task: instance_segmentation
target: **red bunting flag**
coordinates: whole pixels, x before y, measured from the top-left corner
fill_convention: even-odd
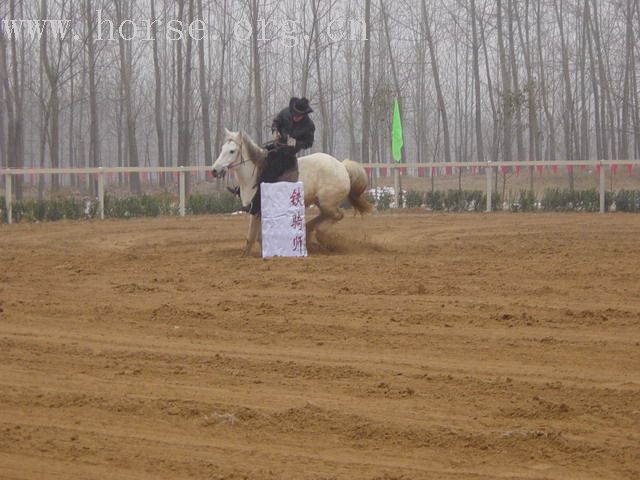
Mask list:
[[[573,165],[568,165],[566,166],[567,168],[567,172],[570,174],[574,173],[573,172]]]
[[[557,165],[553,165],[552,164],[551,169],[554,174],[557,174],[558,172],[558,167]]]
[[[515,170],[516,176],[519,176],[521,171],[521,165],[520,167],[519,165],[515,167]]]
[[[425,168],[423,167],[418,167],[418,174],[419,178],[423,178],[425,175]]]
[[[445,171],[446,176],[451,176],[452,174],[452,167],[447,167],[446,166]]]
[[[436,167],[432,167],[431,170],[431,175],[432,177],[436,177],[437,175],[437,171]]]
[[[618,170],[618,165],[616,164],[612,165],[611,166],[611,173],[614,175],[616,175]]]
[[[627,164],[626,169],[627,167],[627,171],[629,175],[633,175],[633,164]]]
[[[602,167],[601,165],[597,165],[596,167],[596,171],[599,175],[601,172]]]
[[[503,175],[506,175],[508,171],[508,167],[503,165],[501,168],[501,171]]]
[[[580,169],[581,171],[585,171],[586,169],[586,165],[582,164],[584,165],[580,165]]]
[[[544,165],[538,165],[537,168],[539,175],[542,175],[544,172]]]

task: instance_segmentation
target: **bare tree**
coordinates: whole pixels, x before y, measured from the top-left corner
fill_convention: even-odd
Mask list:
[[[204,155],[205,165],[213,165],[213,160],[211,138],[210,111],[210,97],[208,84],[206,80],[205,47],[206,46],[204,38],[198,42],[199,64],[199,77],[201,100],[203,137],[204,145]],[[198,0],[198,19],[204,23],[203,4],[202,0]]]
[[[151,13],[152,25],[151,29],[153,41],[153,58],[155,86],[155,122],[157,141],[158,167],[166,167],[165,152],[164,111],[162,76],[160,62],[158,31],[156,22],[157,18],[156,11],[156,0],[151,0]],[[160,185],[164,188],[166,179],[164,175],[160,175]]]
[[[479,60],[480,45],[477,30],[477,24],[478,22],[476,4],[475,0],[470,0],[471,16],[472,33],[473,51],[473,73],[474,81],[475,103],[475,119],[476,141],[476,149],[478,161],[483,162],[485,157],[484,154],[484,144],[482,132],[482,115],[481,92],[481,86]]]
[[[370,163],[370,150],[371,120],[371,92],[370,88],[371,80],[371,0],[365,0],[365,18],[366,38],[364,48],[364,64],[363,81],[362,104],[362,130],[361,153],[361,161],[364,163]]]
[[[436,51],[431,30],[430,20],[426,4],[426,0],[421,0],[422,14],[422,21],[424,22],[426,38],[429,49],[432,68],[437,97],[438,108],[442,122],[444,145],[444,154],[446,163],[451,163],[451,152],[449,128],[446,105],[441,85],[439,68],[438,64]]]

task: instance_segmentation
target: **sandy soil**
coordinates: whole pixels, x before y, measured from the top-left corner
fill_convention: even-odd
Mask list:
[[[435,215],[416,212],[345,220],[322,245],[311,245],[312,257],[299,261],[239,258],[247,218],[221,217],[0,226],[0,477],[4,479],[488,479],[636,479],[640,477],[640,216],[622,215]]]

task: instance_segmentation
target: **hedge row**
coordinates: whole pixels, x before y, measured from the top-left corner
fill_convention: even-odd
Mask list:
[[[12,203],[13,222],[31,222],[90,219],[98,216],[98,202],[94,200],[85,200],[70,197],[48,200],[30,200]],[[532,191],[525,190],[521,191],[518,198],[507,206],[512,211],[599,212],[600,200],[599,193],[595,190],[572,191],[567,189],[547,189],[539,200]],[[430,192],[409,191],[405,193],[404,203],[407,208],[423,207],[433,211],[462,212],[484,211],[486,204],[486,196],[482,191],[451,190]],[[107,195],[105,199],[105,217],[110,218],[152,217],[178,215],[179,211],[178,202],[170,195],[148,195],[119,198]],[[210,194],[195,194],[188,197],[186,207],[189,214],[198,215],[231,213],[240,210],[241,204],[237,197],[227,192]],[[606,192],[606,207],[609,211],[614,205],[617,212],[640,212],[640,190],[621,190],[616,193]],[[392,201],[391,195],[385,192],[376,200],[369,198],[379,210],[389,209]],[[498,194],[494,192],[493,199],[494,209],[498,210],[506,207]],[[0,209],[2,213],[2,222],[7,223],[7,214],[4,197],[0,197]]]
[[[424,192],[410,191],[406,193],[405,204],[408,208],[424,207],[433,211],[462,212],[475,212],[484,211],[486,207],[486,196],[484,192],[480,191],[454,190],[446,191],[432,191]],[[493,193],[492,198],[494,209],[502,209],[502,201],[498,193]]]
[[[12,214],[14,222],[31,222],[90,219],[95,218],[99,215],[98,201],[69,197],[46,200],[29,200],[12,203]],[[110,218],[121,218],[154,217],[169,215],[179,215],[179,204],[171,195],[145,195],[137,197],[126,197],[120,198],[108,195],[105,198],[105,217]],[[239,210],[241,206],[239,199],[235,196],[227,192],[206,195],[195,194],[188,197],[186,206],[188,213],[198,215],[231,213]],[[7,223],[7,211],[4,197],[0,197],[0,209],[2,213],[2,222]]]
[[[505,205],[498,194],[493,193],[493,205],[496,210],[508,208],[512,211],[530,212],[535,211],[564,212],[598,212],[600,208],[600,196],[598,191],[594,189],[588,190],[546,189],[540,199],[530,190],[521,190],[516,200]],[[450,190],[446,192],[439,191],[429,192],[410,191],[406,193],[405,197],[406,206],[410,208],[422,207],[430,210],[455,212],[466,211],[483,211],[486,207],[486,195],[481,191]],[[621,190],[615,193],[605,192],[605,206],[608,211],[614,209],[619,212],[640,212],[640,190]]]
[[[539,201],[536,197],[533,192],[526,190],[521,191],[517,202],[513,202],[510,207],[512,211],[540,211],[563,212],[575,211],[576,212],[598,212],[600,209],[600,194],[596,189],[586,190],[552,189],[546,189]],[[609,192],[605,192],[605,200],[606,208],[608,211],[615,201],[617,210],[624,211],[628,210],[618,208],[620,201],[625,195],[624,191],[619,191],[616,195]]]

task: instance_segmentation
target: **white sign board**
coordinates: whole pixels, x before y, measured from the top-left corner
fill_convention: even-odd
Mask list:
[[[307,257],[305,219],[304,188],[302,183],[280,182],[276,183],[261,183],[262,235],[262,252],[263,258],[278,257]]]

